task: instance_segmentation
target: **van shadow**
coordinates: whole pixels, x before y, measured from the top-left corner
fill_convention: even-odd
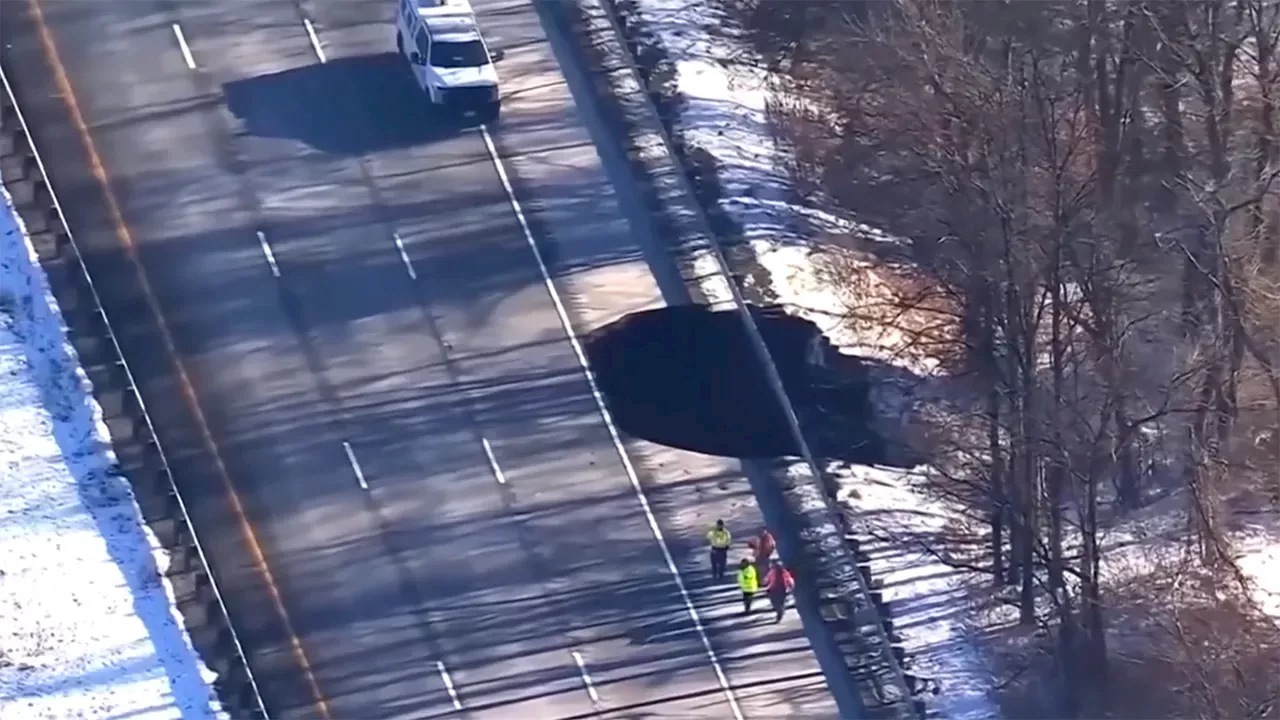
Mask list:
[[[222,87],[227,104],[248,135],[295,139],[323,152],[352,156],[422,145],[453,136],[478,123],[433,107],[414,79],[406,61],[395,52],[341,58],[275,73],[226,83]]]
[[[714,311],[699,305],[683,305],[633,313],[592,333],[585,342],[603,394],[619,428],[631,435],[664,445],[712,455],[741,458],[774,458],[799,454],[780,402],[774,394],[736,311]],[[866,372],[857,359],[846,355],[838,367],[839,378],[820,371],[806,358],[822,332],[814,323],[776,308],[750,308],[801,423],[811,450],[821,457],[862,464],[886,464],[885,445],[870,424]]]

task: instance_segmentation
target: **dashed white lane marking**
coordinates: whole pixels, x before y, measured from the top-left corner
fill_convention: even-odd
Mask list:
[[[463,707],[456,689],[449,673],[447,669],[442,661],[437,661],[436,665],[439,673],[444,683],[455,710],[462,710]]]
[[[302,20],[311,43],[316,54],[321,63],[327,63],[327,58],[313,24],[310,19],[304,17]]]
[[[172,29],[175,35],[184,59],[189,69],[193,70],[197,67],[193,56],[182,29],[178,23],[172,23]]]
[[[402,239],[398,232],[394,232],[393,238],[401,259],[411,279],[416,280],[417,278],[416,272],[408,255]]]
[[[256,234],[270,268],[272,275],[277,278],[282,277],[272,249],[262,231],[257,231]]]
[[[580,672],[587,693],[593,703],[599,703],[599,697],[586,666],[584,659],[579,651],[573,650],[571,654]]]
[[[343,440],[342,445],[348,460],[354,472],[359,485],[362,489],[367,490],[369,489],[362,469],[349,442]]]
[[[507,197],[540,271],[545,286],[578,362],[588,383],[589,388],[653,535],[658,542],[668,570],[672,577],[735,720],[744,720],[743,714],[716,652],[710,641],[702,621],[676,565],[673,557],[603,397],[582,345],[574,331],[566,309],[529,225],[521,205],[516,197],[508,175],[487,126],[481,125],[480,131]]]
[[[496,457],[488,440],[482,436],[481,439],[482,446],[492,470],[498,483],[506,485],[506,478],[497,461]]]

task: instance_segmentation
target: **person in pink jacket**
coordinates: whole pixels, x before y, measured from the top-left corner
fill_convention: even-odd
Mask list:
[[[760,576],[763,577],[769,569],[769,563],[776,549],[776,543],[774,537],[767,528],[763,528],[758,536],[749,540],[749,545],[753,553],[753,561]]]
[[[774,560],[764,580],[764,587],[775,613],[775,622],[781,622],[785,610],[787,598],[794,590],[795,582],[792,573],[783,566],[780,561]]]

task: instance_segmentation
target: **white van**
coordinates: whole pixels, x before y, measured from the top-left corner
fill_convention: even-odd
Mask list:
[[[396,27],[396,43],[398,52],[406,58],[418,84],[427,94],[432,103],[468,112],[478,112],[490,117],[496,116],[500,105],[498,75],[492,63],[500,57],[490,52],[479,31],[474,14],[467,0],[399,0]]]

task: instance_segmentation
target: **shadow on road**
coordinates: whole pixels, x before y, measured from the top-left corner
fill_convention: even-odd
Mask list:
[[[769,458],[799,454],[780,404],[772,391],[736,311],[715,312],[703,306],[685,305],[633,313],[589,336],[587,349],[609,405],[620,427],[630,434],[667,446],[720,456],[747,458]],[[865,464],[885,463],[884,443],[870,426],[866,371],[858,358],[842,355],[836,377],[821,374],[807,359],[821,333],[817,325],[776,308],[751,308],[790,399],[806,430],[813,452],[824,457]]]
[[[320,151],[350,156],[427,144],[458,133],[476,122],[434,108],[415,82],[405,61],[396,52],[342,58],[224,84],[223,91],[229,108],[250,135],[296,139]]]

